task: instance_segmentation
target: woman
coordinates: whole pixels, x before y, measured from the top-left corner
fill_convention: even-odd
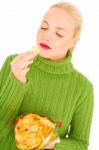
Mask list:
[[[1,70],[0,77],[0,149],[7,150],[17,150],[14,137],[13,123],[16,118],[17,117],[22,114],[31,112],[47,116],[55,122],[61,120],[63,124],[62,125],[59,132],[60,139],[60,143],[53,145],[49,145],[46,149],[63,150],[88,150],[90,130],[92,120],[93,108],[93,84],[81,73],[75,69],[71,61],[73,51],[75,46],[79,39],[82,26],[82,17],[79,11],[75,6],[71,4],[66,2],[62,2],[54,5],[46,12],[43,18],[39,29],[37,33],[37,44],[40,48],[39,54],[35,57],[36,54],[32,51],[28,51],[18,55],[17,54],[9,56],[6,60]]]

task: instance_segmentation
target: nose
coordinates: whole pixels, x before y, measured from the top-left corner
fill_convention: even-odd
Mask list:
[[[44,36],[45,41],[47,42],[51,42],[53,39],[51,31],[46,31],[45,35]]]

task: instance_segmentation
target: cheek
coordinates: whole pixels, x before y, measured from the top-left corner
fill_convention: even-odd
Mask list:
[[[71,44],[70,40],[71,41],[70,39],[57,39],[57,40],[54,44],[56,50],[57,48],[58,53],[59,51],[59,54],[61,49],[63,54],[64,53],[65,54],[67,49],[69,49],[71,47],[70,42]]]
[[[40,31],[38,29],[37,34],[37,38],[41,37],[40,36]]]
[[[73,38],[69,37],[64,39],[61,41],[61,45],[64,49],[65,48],[69,47],[70,43],[71,43],[72,39]]]
[[[66,41],[62,39],[57,39],[54,43],[55,47],[60,49],[65,47],[66,45]]]
[[[37,42],[39,43],[40,42],[42,38],[42,35],[39,30],[37,33]]]

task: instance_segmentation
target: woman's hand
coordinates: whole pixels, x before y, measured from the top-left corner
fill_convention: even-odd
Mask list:
[[[45,149],[49,149],[53,150],[55,146],[55,144],[49,144],[48,147],[47,145]]]
[[[25,83],[27,82],[26,76],[27,72],[31,69],[27,66],[33,63],[33,59],[36,55],[37,54],[33,51],[27,51],[23,53],[22,53],[15,57],[13,61],[9,64],[11,64],[11,70],[14,75],[20,82]]]

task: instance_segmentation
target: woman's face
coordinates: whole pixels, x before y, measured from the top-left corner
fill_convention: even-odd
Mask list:
[[[37,44],[40,46],[41,50],[39,55],[45,58],[47,58],[53,60],[59,60],[64,59],[69,48],[72,48],[74,46],[76,39],[75,41],[73,34],[74,36],[75,26],[75,20],[64,10],[60,8],[52,8],[48,10],[48,11],[43,18],[42,22],[41,23],[40,27],[37,33]]]

